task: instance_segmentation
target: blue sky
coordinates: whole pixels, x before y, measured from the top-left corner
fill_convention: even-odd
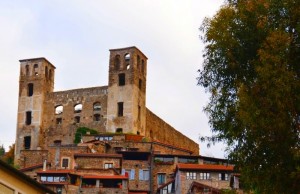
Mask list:
[[[0,143],[7,147],[14,142],[15,136],[18,95],[19,59],[45,57],[56,66],[55,83],[55,91],[77,88],[107,85],[108,79],[108,65],[109,49],[136,46],[148,57],[147,86],[147,98],[146,103],[148,108],[178,130],[198,143],[199,135],[210,135],[207,115],[202,111],[204,106],[208,101],[208,94],[205,94],[204,89],[196,85],[197,69],[201,68],[203,45],[199,38],[200,33],[199,28],[204,17],[212,17],[222,4],[223,0],[114,0],[107,1],[101,0],[46,0],[8,1],[2,0],[0,4],[0,66],[1,70],[0,83],[1,108],[0,125]],[[209,156],[224,157],[224,146],[220,144],[207,149],[205,144],[201,144],[200,154]]]

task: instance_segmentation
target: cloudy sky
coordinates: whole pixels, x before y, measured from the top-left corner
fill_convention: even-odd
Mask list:
[[[148,57],[147,94],[147,107],[175,128],[198,143],[199,135],[210,135],[207,115],[202,111],[204,106],[208,101],[208,96],[201,87],[196,85],[197,69],[201,68],[203,46],[199,38],[200,33],[198,29],[204,17],[212,17],[222,4],[223,0],[75,0],[45,0],[41,1],[35,0],[20,1],[16,0],[1,0],[0,5],[0,91],[1,100],[0,105],[1,109],[0,116],[0,143],[7,147],[13,143],[15,138],[18,92],[19,70],[19,59],[45,57],[56,66],[55,91],[85,87],[102,86],[108,84],[108,65],[109,49],[136,46]],[[219,144],[208,149],[205,144],[201,144],[200,155],[219,157],[224,157],[224,146]]]

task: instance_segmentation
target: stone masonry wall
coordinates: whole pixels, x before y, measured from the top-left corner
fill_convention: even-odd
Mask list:
[[[48,159],[48,151],[46,150],[21,150],[20,158],[18,162],[18,163],[20,166],[20,168],[24,168],[34,166],[40,164],[42,164],[45,159]]]
[[[102,87],[87,88],[55,92],[48,94],[46,100],[44,113],[48,115],[43,120],[45,131],[45,145],[51,145],[56,140],[61,140],[63,144],[69,144],[73,143],[74,139],[74,135],[77,128],[82,126],[94,129],[100,132],[105,132],[106,130],[107,92],[107,85]],[[59,106],[63,106],[63,110],[60,114],[55,113],[55,109]],[[81,111],[75,111],[74,107],[79,104],[83,105]],[[94,110],[94,104],[99,102],[101,108]],[[100,115],[99,121],[95,120],[95,115]],[[78,123],[76,122],[75,117],[80,117],[80,122]]]
[[[198,155],[199,153],[199,145],[178,131],[171,126],[156,115],[153,113],[148,109],[147,108],[146,119],[146,137],[148,137],[153,141],[157,141],[168,144],[178,147],[186,149],[191,150],[193,155]]]

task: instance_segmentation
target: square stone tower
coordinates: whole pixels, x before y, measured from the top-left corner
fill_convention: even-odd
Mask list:
[[[43,58],[35,58],[29,59],[20,60],[20,69],[19,92],[19,96],[16,137],[15,158],[16,162],[19,158],[21,150],[34,150],[39,149],[43,147],[43,118],[45,117],[44,112],[44,100],[47,94],[53,92],[54,84],[54,79],[55,67],[47,59]]]
[[[108,97],[107,114],[107,132],[131,133],[136,134],[145,135],[146,121],[146,85],[147,63],[147,58],[137,47],[129,47],[127,48],[114,49],[110,50],[109,71]]]

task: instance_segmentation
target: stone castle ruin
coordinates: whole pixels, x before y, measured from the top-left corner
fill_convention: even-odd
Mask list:
[[[57,143],[62,145],[73,144],[76,131],[79,127],[85,127],[96,130],[100,134],[110,133],[123,134],[134,134],[143,137],[143,140],[159,142],[190,150],[193,155],[199,155],[199,145],[182,134],[153,113],[146,106],[147,61],[147,57],[136,47],[127,47],[129,48],[110,49],[109,68],[109,76],[108,85],[96,87],[75,89],[63,91],[54,91],[55,69],[57,68],[45,58],[20,59],[19,101],[18,108],[15,158],[17,163],[25,159],[21,156],[21,150],[47,150],[49,146]]]

